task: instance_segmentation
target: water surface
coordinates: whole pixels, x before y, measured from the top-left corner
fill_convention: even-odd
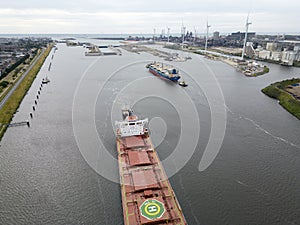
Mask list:
[[[124,52],[123,56],[110,56],[99,58],[85,57],[83,47],[67,47],[60,43],[55,54],[51,53],[29,91],[14,118],[15,122],[28,119],[43,77],[47,74],[51,81],[47,86],[43,86],[30,128],[24,127],[9,128],[1,142],[0,153],[0,224],[123,224],[120,189],[118,184],[106,179],[95,172],[84,159],[77,144],[72,125],[72,107],[79,80],[84,86],[81,111],[83,130],[90,128],[83,125],[91,119],[85,117],[90,97],[96,93],[95,87],[103,87],[94,103],[95,121],[97,132],[105,147],[115,157],[115,139],[112,126],[115,118],[121,119],[121,115],[111,111],[113,104],[120,105],[124,102],[115,102],[119,92],[133,81],[141,79],[142,84],[130,90],[131,95],[120,97],[126,103],[130,103],[140,96],[144,88],[153,88],[153,92],[163,97],[173,92],[176,96],[182,92],[182,88],[152,76],[144,67],[144,61],[160,59],[146,53],[139,54]],[[299,77],[300,69],[268,64],[271,73],[257,78],[245,77],[223,62],[207,60],[200,56],[192,55],[193,59],[184,63],[172,63],[185,71],[185,79],[189,86],[185,91],[194,104],[199,115],[200,127],[199,141],[192,157],[184,167],[170,179],[171,183],[189,224],[221,225],[228,224],[300,224],[300,182],[299,178],[300,156],[300,121],[294,117],[278,105],[276,101],[262,94],[260,90],[271,83],[288,78]],[[157,149],[161,159],[166,159],[171,153],[181,134],[181,120],[186,119],[194,120],[189,112],[179,116],[176,108],[184,106],[186,96],[182,95],[176,102],[181,105],[173,105],[156,94],[137,102],[134,107],[137,114],[151,119],[157,117],[163,118],[168,131],[162,131],[161,135],[166,135]],[[210,76],[215,76],[220,84],[225,100],[227,115],[226,133],[218,156],[209,168],[202,172],[198,172],[198,166],[208,141],[211,130],[210,104],[218,104],[218,100],[212,103],[208,102],[202,87],[217,88],[216,84],[211,81]],[[118,176],[117,162],[106,167]],[[187,138],[186,149],[182,149],[182,155],[190,146]],[[176,164],[170,165],[166,170],[176,169]],[[200,83],[192,83],[196,76]],[[159,83],[155,81],[147,82],[147,79],[156,79]],[[48,66],[51,61],[52,67],[49,73]]]

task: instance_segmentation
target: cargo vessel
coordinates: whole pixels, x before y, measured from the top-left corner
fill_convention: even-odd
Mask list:
[[[150,73],[154,74],[154,75],[162,78],[167,79],[174,82],[178,82],[181,77],[179,74],[179,72],[176,68],[168,66],[164,66],[162,63],[158,63],[154,62],[149,64],[148,65],[147,63],[146,68],[148,68]]]
[[[185,219],[181,208],[160,161],[156,151],[151,141],[147,127],[148,119],[139,120],[131,109],[122,109],[123,121],[115,123],[116,127],[116,137],[120,178],[122,201],[124,221],[124,225],[158,225],[162,224],[177,225],[186,225],[187,223]]]

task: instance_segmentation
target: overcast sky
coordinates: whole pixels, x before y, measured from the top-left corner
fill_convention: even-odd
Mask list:
[[[180,33],[180,27],[182,23],[191,31],[197,30],[198,33],[204,33],[207,18],[211,27],[210,32],[217,31],[223,33],[227,33],[244,30],[246,18],[249,10],[251,23],[250,30],[260,33],[272,32],[275,33],[300,33],[300,25],[299,20],[300,4],[300,0],[288,0],[284,1],[268,0],[247,0],[243,1],[235,0],[225,0],[221,1],[213,0],[146,0],[58,0],[53,0],[49,1],[39,0],[0,0],[0,34],[19,33],[29,34],[36,33],[65,33],[114,34],[140,33],[145,34],[153,33],[154,27],[157,33],[161,33],[162,29],[166,30],[169,26],[172,33]]]

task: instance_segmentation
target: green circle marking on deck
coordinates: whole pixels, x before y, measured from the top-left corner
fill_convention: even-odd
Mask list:
[[[165,210],[163,203],[160,202],[154,199],[150,199],[152,200],[146,200],[140,207],[140,211],[142,216],[143,216],[149,220],[154,220],[160,218],[164,214]]]

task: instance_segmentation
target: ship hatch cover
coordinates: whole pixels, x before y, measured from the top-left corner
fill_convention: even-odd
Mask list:
[[[137,151],[129,151],[128,153],[129,161],[131,166],[144,165],[151,164],[151,160],[150,162],[147,152],[145,151],[135,150]]]
[[[130,137],[126,137],[125,139],[126,147],[129,148],[140,147],[145,146],[145,144],[142,138],[143,137],[137,136],[132,136]]]
[[[149,170],[144,170],[134,171],[133,170],[132,175],[134,186],[135,191],[145,190],[146,189],[159,188],[155,175],[154,171],[151,169]]]

